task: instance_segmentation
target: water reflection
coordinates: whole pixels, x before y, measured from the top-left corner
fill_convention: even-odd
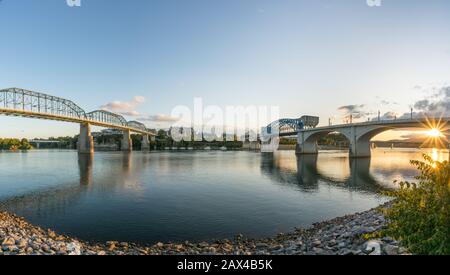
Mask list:
[[[147,162],[147,158],[142,158],[142,165],[136,165],[137,170],[133,170],[131,153],[125,151],[117,161],[111,162],[108,166],[108,172],[104,173],[105,178],[95,184],[94,181],[94,164],[95,160],[93,154],[77,154],[78,161],[79,181],[76,183],[70,181],[61,183],[61,185],[38,191],[24,194],[19,196],[15,196],[0,202],[0,208],[16,213],[22,213],[26,216],[28,212],[41,217],[49,217],[64,214],[67,208],[77,204],[84,196],[93,191],[94,186],[99,187],[104,191],[111,191],[119,187],[135,189],[136,176],[139,176],[141,170]]]
[[[349,159],[347,151],[322,152],[318,155],[295,156],[293,151],[264,154],[248,152],[178,152],[134,153],[105,152],[88,155],[79,155],[74,151],[39,151],[22,154],[0,154],[0,208],[25,217],[35,224],[88,240],[119,240],[135,242],[201,240],[216,238],[228,238],[240,233],[257,238],[288,231],[299,226],[308,226],[315,222],[369,209],[384,202],[378,191],[395,179],[409,180],[418,173],[409,163],[409,159],[420,159],[422,151],[409,151],[377,150],[371,159]],[[449,156],[438,151],[437,158]]]
[[[78,164],[80,179],[80,185],[90,185],[92,184],[93,176],[93,167],[94,155],[92,154],[79,154],[78,157]]]
[[[264,154],[261,158],[261,169],[264,174],[281,183],[289,183],[298,185],[302,191],[309,192],[318,192],[320,183],[332,184],[339,187],[367,192],[376,192],[380,191],[381,187],[370,172],[371,162],[370,158],[352,159],[336,154],[299,155],[294,158],[296,162],[293,164],[293,158],[286,157],[287,152],[279,152],[275,154]]]

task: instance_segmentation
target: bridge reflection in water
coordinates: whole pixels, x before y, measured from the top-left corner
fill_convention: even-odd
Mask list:
[[[409,159],[420,158],[421,151],[410,153],[391,151],[385,155],[378,150],[371,159],[351,159],[345,151],[297,156],[291,151],[277,152],[269,155],[251,152],[171,152],[139,153],[103,152],[92,155],[60,150],[42,150],[25,153],[3,153],[0,158],[0,209],[15,213],[40,226],[54,229],[61,233],[95,241],[120,240],[137,242],[227,238],[239,233],[255,238],[290,231],[293,227],[308,226],[315,222],[375,207],[386,199],[378,195],[383,186],[382,182],[415,176],[415,169],[408,164]]]
[[[317,155],[299,155],[292,159],[292,152],[280,152],[274,154],[261,154],[260,167],[262,173],[270,178],[275,182],[282,184],[296,185],[301,191],[309,193],[318,191],[321,184],[331,185],[335,187],[347,189],[353,191],[368,193],[378,193],[382,190],[393,187],[388,183],[377,180],[371,172],[371,165],[374,160],[366,158],[350,158],[344,153],[335,152],[330,154],[324,153]],[[29,194],[23,197],[10,199],[1,203],[16,211],[27,209],[40,209],[39,215],[50,216],[56,211],[64,211],[66,204],[75,202],[93,187],[94,171],[94,155],[88,154],[78,154],[79,183],[66,185],[50,190]],[[150,156],[142,158],[137,162],[133,164],[131,152],[125,152],[117,155],[107,172],[101,174],[108,175],[99,182],[103,191],[123,188],[139,190],[139,176],[150,160]],[[376,171],[378,177],[387,182],[397,173],[403,175],[415,176],[412,167],[399,167],[395,169],[385,169],[378,163],[372,169]]]
[[[261,169],[263,173],[280,183],[287,184],[296,184],[304,192],[314,192],[319,189],[320,183],[324,183],[351,190],[372,193],[376,193],[385,188],[374,177],[370,172],[371,164],[371,159],[367,158],[358,159],[345,157],[345,153],[326,154],[312,155],[297,155],[296,162],[289,161],[290,157],[286,156],[287,152],[280,152],[277,154],[262,154],[261,159]]]
[[[63,214],[73,205],[79,202],[86,193],[94,191],[94,170],[95,156],[92,154],[77,154],[78,160],[79,182],[68,182],[56,187],[33,192],[20,196],[12,197],[6,200],[0,201],[0,209],[16,213],[20,213],[25,217],[28,213],[34,213],[38,212],[38,217],[51,217],[52,215]],[[149,156],[144,155],[133,167],[132,152],[123,152],[117,155],[118,157],[114,159],[114,163],[109,166],[108,171],[103,175],[108,175],[103,180],[96,183],[96,188],[101,188],[102,191],[112,191],[119,188],[139,190],[139,182],[138,178],[141,174],[142,169],[148,164]]]

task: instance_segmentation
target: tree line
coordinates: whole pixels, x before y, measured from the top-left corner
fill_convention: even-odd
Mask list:
[[[0,149],[3,150],[29,150],[34,148],[30,145],[30,144],[27,139],[23,138],[24,139],[10,138],[0,138]]]

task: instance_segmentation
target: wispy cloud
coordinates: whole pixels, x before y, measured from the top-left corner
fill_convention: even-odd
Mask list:
[[[119,101],[114,101],[101,106],[100,108],[103,110],[109,111],[123,115],[128,116],[138,116],[141,114],[136,110],[138,106],[146,101],[145,97],[141,96],[134,96],[132,100],[127,102]]]
[[[384,105],[399,105],[399,103],[392,101],[385,100],[381,100],[381,104]]]
[[[138,119],[140,121],[146,122],[163,123],[173,123],[177,122],[182,118],[173,116],[162,114],[158,114],[156,115],[152,115],[147,117],[143,117]]]
[[[412,106],[414,110],[413,115],[417,117],[424,116],[450,116],[450,86],[444,86],[439,88],[433,87],[428,93],[430,94],[426,98],[416,101]],[[401,116],[404,118],[410,117],[411,113],[406,113]]]
[[[359,119],[363,118],[372,114],[371,112],[368,112],[363,109],[366,107],[364,104],[359,104],[361,105],[348,105],[342,106],[338,108],[338,111],[342,112],[345,120],[351,119],[349,118],[352,117],[352,119]]]

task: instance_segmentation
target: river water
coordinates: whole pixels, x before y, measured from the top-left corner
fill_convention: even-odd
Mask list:
[[[79,156],[76,151],[38,150],[26,152],[0,152],[0,209],[15,213],[44,228],[51,228],[58,232],[90,241],[118,240],[147,244],[157,242],[190,240],[194,241],[229,238],[241,233],[252,238],[271,236],[281,232],[291,231],[296,227],[305,227],[320,221],[372,208],[387,200],[380,194],[385,189],[394,187],[393,180],[412,180],[417,172],[408,162],[412,159],[420,159],[424,152],[439,160],[448,159],[448,151],[403,149],[376,149],[371,159],[349,159],[345,151],[325,151],[316,156],[297,157],[293,151],[282,151],[272,154],[238,151],[124,153],[120,152],[96,152],[94,156]]]

